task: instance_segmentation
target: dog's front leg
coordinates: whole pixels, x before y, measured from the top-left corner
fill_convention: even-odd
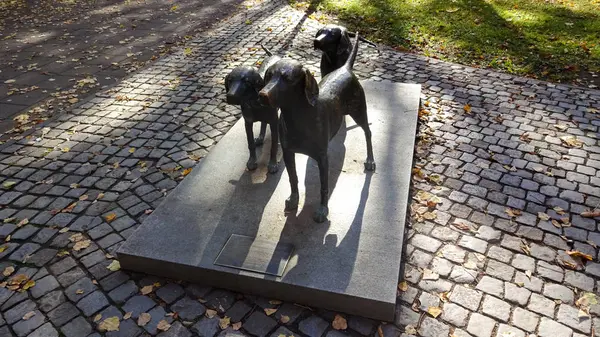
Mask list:
[[[278,130],[277,121],[276,119],[270,122],[271,138],[271,143],[270,158],[268,168],[269,173],[276,173],[278,170],[277,156],[278,144]]]
[[[328,184],[328,156],[326,152],[325,154],[321,154],[317,160],[318,164],[320,178],[321,188],[321,201],[319,206],[315,213],[313,218],[315,222],[320,223],[324,222],[327,218],[328,212],[328,199],[329,195]]]
[[[245,121],[245,127],[247,138],[249,153],[249,158],[247,162],[247,169],[251,171],[256,169],[257,167],[256,152],[256,147],[253,134],[253,122],[249,122]]]
[[[297,209],[299,201],[298,180],[295,163],[295,153],[285,149],[283,151],[283,157],[286,168],[288,172],[289,180],[291,188],[291,193],[289,197],[285,202],[285,211],[293,210]]]
[[[261,122],[261,127],[259,135],[255,140],[255,144],[256,146],[260,146],[264,143],[264,139],[266,134],[266,131],[267,123],[263,122]]]

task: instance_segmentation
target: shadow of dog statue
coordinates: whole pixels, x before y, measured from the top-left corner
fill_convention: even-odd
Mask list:
[[[283,157],[288,174],[292,192],[284,204],[287,211],[297,209],[299,201],[298,180],[295,164],[295,153],[306,154],[317,161],[319,170],[321,190],[321,202],[312,218],[319,224],[327,219],[329,194],[328,181],[328,143],[338,132],[345,115],[350,115],[363,130],[366,138],[367,149],[366,170],[376,170],[367,115],[367,108],[364,90],[352,70],[358,48],[358,33],[350,56],[344,65],[325,76],[318,85],[308,69],[295,60],[283,59],[268,68],[265,77],[266,84],[259,94],[261,102],[281,109],[279,124]]]
[[[264,86],[264,76],[267,69],[282,58],[274,55],[267,49],[261,45],[267,55],[267,57],[258,68],[250,66],[239,66],[235,68],[225,77],[226,101],[229,104],[241,106],[242,115],[244,119],[249,152],[249,159],[246,165],[248,170],[255,170],[257,166],[256,147],[263,144],[265,136],[267,124],[270,126],[271,136],[271,142],[270,157],[268,167],[268,172],[275,173],[278,171],[277,156],[278,142],[278,135],[277,122],[278,118],[277,109],[268,105],[261,104],[259,100],[259,92]],[[258,137],[254,140],[253,127],[254,122],[261,122],[260,132]]]
[[[322,52],[320,66],[321,76],[323,77],[335,70],[341,67],[345,64],[352,52],[352,44],[350,38],[355,36],[353,33],[347,31],[345,27],[333,24],[328,24],[317,31],[313,42],[315,50],[321,50]],[[365,42],[376,49],[377,45],[359,36],[359,40]]]

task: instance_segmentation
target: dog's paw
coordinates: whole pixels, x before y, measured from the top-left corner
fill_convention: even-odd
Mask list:
[[[252,171],[256,169],[258,165],[257,164],[256,159],[252,158],[250,158],[247,162],[246,166],[249,171]]]
[[[278,165],[275,161],[275,163],[269,163],[268,166],[268,172],[272,174],[276,173],[278,170]]]
[[[375,171],[376,167],[376,164],[374,160],[367,160],[364,164],[365,170],[370,171]]]
[[[264,138],[255,138],[254,142],[255,144],[255,146],[262,146],[264,142]]]
[[[291,194],[289,198],[285,200],[285,211],[295,210],[298,208],[299,198],[298,194]]]
[[[313,216],[313,220],[318,223],[323,223],[326,219],[327,221],[328,209],[326,206],[320,205],[318,209],[315,212]]]

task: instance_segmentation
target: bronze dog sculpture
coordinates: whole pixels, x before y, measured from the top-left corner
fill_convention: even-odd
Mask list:
[[[319,29],[313,42],[314,48],[322,51],[320,66],[321,76],[323,77],[333,71],[343,66],[348,59],[352,51],[352,44],[350,39],[354,34],[348,32],[346,28],[342,26],[330,24]],[[375,44],[359,36],[359,40],[367,43],[374,47],[378,47]]]
[[[289,175],[291,194],[285,204],[286,211],[297,209],[299,200],[298,181],[295,164],[295,153],[302,153],[316,160],[318,164],[321,187],[321,202],[313,217],[316,222],[323,222],[327,219],[329,194],[328,181],[328,143],[337,134],[345,115],[350,115],[363,130],[366,138],[367,148],[366,170],[375,170],[371,139],[371,133],[368,123],[366,101],[364,91],[357,78],[352,71],[358,48],[358,33],[351,55],[342,67],[328,74],[318,84],[311,73],[298,62],[293,60],[282,59],[267,69],[265,77],[266,86],[258,93],[262,102],[281,109],[279,124],[284,162]]]
[[[278,121],[277,108],[266,105],[260,104],[258,93],[264,86],[264,76],[267,69],[282,58],[272,54],[268,49],[261,45],[268,56],[262,63],[258,69],[250,66],[240,66],[233,69],[225,78],[226,98],[227,103],[234,105],[240,105],[244,120],[249,152],[250,157],[246,165],[248,170],[254,170],[257,168],[256,155],[256,147],[262,145],[264,140],[267,124],[269,124],[271,132],[271,143],[270,158],[268,166],[268,172],[273,173],[278,172],[277,158],[278,138],[277,119]],[[261,122],[261,127],[259,137],[254,140],[253,129],[253,122]]]

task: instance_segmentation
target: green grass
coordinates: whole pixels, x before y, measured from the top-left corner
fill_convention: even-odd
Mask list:
[[[590,76],[590,72],[600,72],[600,0],[403,0],[311,0],[310,3],[321,11],[335,15],[351,30],[360,32],[368,38],[401,50],[413,51],[428,56],[472,66],[494,68],[505,72],[557,81],[571,81],[580,76]]]

